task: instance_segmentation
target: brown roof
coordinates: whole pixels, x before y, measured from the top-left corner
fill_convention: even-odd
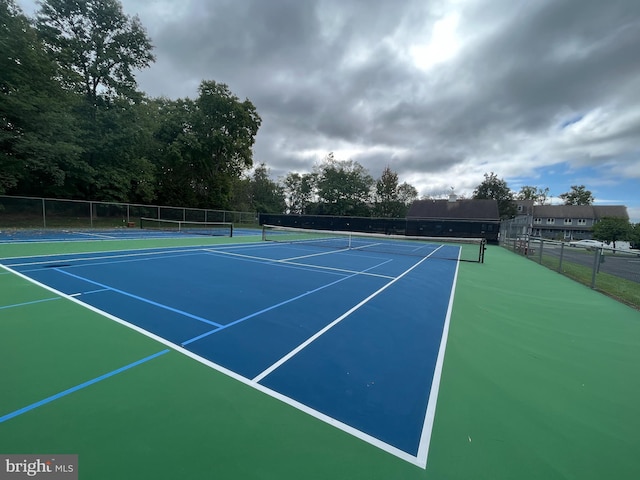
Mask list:
[[[571,218],[600,219],[604,217],[619,217],[629,219],[626,206],[604,206],[582,205],[539,205],[533,207],[533,214],[535,217],[558,218]]]
[[[478,220],[499,221],[498,205],[496,200],[463,199],[454,201],[444,200],[419,200],[414,202],[409,209],[407,216],[409,218],[434,219]]]

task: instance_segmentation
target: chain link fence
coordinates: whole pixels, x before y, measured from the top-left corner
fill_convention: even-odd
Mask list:
[[[168,220],[178,220],[196,222],[232,222],[237,227],[258,228],[258,213],[205,209],[121,203],[57,199],[0,195],[0,228],[7,229],[90,228],[110,228],[138,226],[141,217]]]
[[[501,222],[500,245],[529,259],[635,307],[640,309],[640,250],[631,249],[628,242],[617,242],[615,246],[594,242],[590,244],[584,241],[562,241],[530,236],[531,226],[529,218],[523,217]]]

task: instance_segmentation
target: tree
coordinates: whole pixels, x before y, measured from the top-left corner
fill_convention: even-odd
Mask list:
[[[241,102],[226,85],[204,80],[199,87],[199,96],[196,100],[184,99],[175,100],[155,99],[160,119],[156,123],[157,127],[154,136],[157,147],[156,158],[158,196],[164,203],[206,208],[230,208],[233,201],[239,201],[242,175],[253,166],[253,153],[252,149],[261,120],[253,104],[248,100]]]
[[[418,192],[416,188],[404,181],[398,188],[398,197],[400,201],[406,208],[405,212],[403,216],[405,216],[406,212],[413,202],[418,199]]]
[[[613,247],[616,248],[616,241],[630,240],[633,232],[632,226],[626,218],[616,217],[604,217],[594,224],[593,229],[593,235],[595,239],[609,243],[613,243]]]
[[[352,216],[368,216],[370,212],[369,204],[371,190],[374,180],[362,165],[352,160],[337,161],[331,152],[318,167],[317,186],[319,200],[323,203],[321,213],[329,215]]]
[[[543,189],[535,186],[522,186],[520,191],[516,197],[519,200],[533,200],[535,205],[545,205],[548,198],[549,192],[549,188],[547,187]]]
[[[192,185],[206,206],[214,206],[226,209],[229,205],[233,181],[241,176],[244,171],[253,166],[253,147],[261,120],[254,105],[247,99],[241,102],[229,89],[227,85],[210,81],[202,81],[199,88],[199,96],[194,103],[194,109],[188,132],[188,146],[190,159],[192,163]]]
[[[154,153],[149,150],[153,132],[153,125],[149,117],[149,110],[152,106],[148,102],[132,104],[122,97],[107,98],[95,119],[92,155],[93,171],[92,190],[87,190],[81,183],[77,190],[96,200],[143,202],[151,201],[155,195],[155,167],[149,158]]]
[[[631,226],[631,231],[629,235],[630,246],[631,248],[640,249],[640,223],[638,223]]]
[[[417,190],[406,182],[400,185],[398,182],[398,175],[387,166],[383,171],[380,178],[376,181],[374,201],[375,201],[375,215],[383,217],[401,218],[405,217],[409,206],[417,197]]]
[[[138,18],[125,15],[119,0],[43,0],[37,16],[37,28],[49,55],[58,65],[58,77],[67,91],[74,93],[79,100],[74,112],[80,130],[78,143],[82,145],[83,153],[78,162],[67,171],[64,195],[92,199],[125,201],[130,200],[149,200],[153,195],[153,166],[138,146],[142,131],[136,121],[139,104],[144,100],[143,95],[136,91],[135,71],[149,66],[153,60],[151,43]],[[143,132],[150,138],[151,132]]]
[[[95,105],[99,95],[110,97],[119,95],[129,98],[135,96],[136,84],[133,72],[149,66],[155,59],[151,52],[152,45],[138,17],[130,17],[124,14],[121,3],[117,0],[43,0],[37,16],[39,30],[52,56],[61,67],[64,83],[72,90],[85,94],[90,103]]]
[[[477,199],[493,199],[497,200],[499,213],[501,219],[514,217],[517,213],[517,208],[514,202],[513,194],[507,185],[506,181],[498,178],[493,172],[490,174],[484,173],[485,180],[477,186],[473,193],[472,198]]]
[[[261,163],[254,171],[253,175],[249,183],[250,189],[251,210],[260,213],[284,213],[286,208],[284,192],[284,188],[269,178],[269,171],[265,164]]]
[[[192,119],[195,108],[194,102],[189,99],[170,100],[166,98],[157,98],[152,100],[150,110],[153,127],[152,152],[151,157],[155,166],[155,179],[156,201],[162,204],[170,205],[199,206],[199,200],[192,181],[194,165],[191,159],[193,136]]]
[[[595,200],[593,196],[591,191],[587,190],[584,185],[572,185],[570,191],[559,195],[560,198],[563,199],[565,205],[591,205]]]
[[[284,188],[288,213],[293,214],[303,214],[307,213],[307,207],[311,204],[315,190],[316,180],[316,175],[312,173],[301,174],[294,172],[287,175],[284,181]]]
[[[80,149],[77,145],[76,126],[72,114],[73,98],[64,91],[55,79],[57,75],[57,67],[49,58],[29,21],[12,0],[1,0],[0,5],[0,43],[4,54],[0,56],[0,193],[54,195],[65,182],[69,171],[76,166]]]

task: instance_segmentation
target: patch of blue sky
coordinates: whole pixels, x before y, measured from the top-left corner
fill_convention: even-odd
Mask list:
[[[564,129],[570,126],[579,122],[584,118],[584,114],[576,114],[576,115],[569,117],[560,123],[560,129]]]

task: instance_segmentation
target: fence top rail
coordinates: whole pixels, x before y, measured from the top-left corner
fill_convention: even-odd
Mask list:
[[[95,200],[64,199],[60,198],[40,197],[34,197],[14,195],[0,195],[0,199],[18,199],[40,201],[48,201],[77,203],[110,205],[115,206],[125,206],[158,209],[156,208],[161,208],[193,211],[229,213],[238,214],[248,214],[257,215],[257,212],[252,212],[229,210],[213,209],[190,207],[184,207],[165,205],[155,205],[131,203],[115,202]]]

